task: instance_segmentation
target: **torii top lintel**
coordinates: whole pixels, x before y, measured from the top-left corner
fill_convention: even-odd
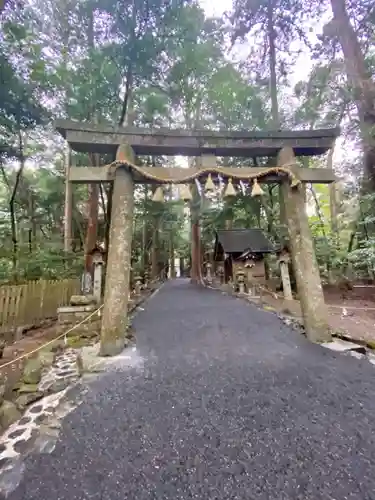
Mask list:
[[[206,154],[213,154],[217,156],[253,157],[276,156],[280,149],[286,146],[292,147],[296,156],[313,156],[322,154],[329,150],[340,133],[339,128],[334,128],[311,130],[285,131],[220,131],[152,128],[146,129],[97,125],[66,120],[59,120],[54,123],[56,128],[67,141],[73,150],[82,152],[115,153],[118,145],[126,143],[131,145],[136,155],[175,155],[198,156]]]

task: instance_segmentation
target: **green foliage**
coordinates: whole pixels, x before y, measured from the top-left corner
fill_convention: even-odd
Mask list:
[[[19,9],[11,5],[5,10],[0,41],[0,258],[0,280],[50,278],[73,275],[82,271],[82,255],[89,221],[86,186],[75,187],[73,219],[74,252],[68,255],[62,252],[64,205],[64,164],[62,141],[51,128],[51,120],[57,117],[115,125],[126,123],[146,127],[170,127],[251,130],[268,129],[271,117],[269,101],[273,91],[282,94],[298,54],[294,50],[296,40],[310,46],[310,26],[326,6],[324,2],[288,0],[235,0],[228,25],[225,19],[208,19],[200,6],[193,0],[157,0],[145,1],[94,0],[72,1],[32,0]],[[338,205],[338,231],[332,229],[328,187],[316,185],[308,194],[307,205],[319,263],[323,274],[342,269],[349,261],[362,272],[373,269],[374,202],[359,195],[360,161],[350,160],[340,164],[338,170],[345,183]],[[343,124],[346,139],[353,140],[358,138],[358,123],[353,114],[353,96],[346,82],[345,67],[336,38],[325,31],[314,47],[309,47],[315,62],[311,74],[305,74],[293,91],[293,108],[285,109],[280,105],[280,124],[306,128]],[[152,203],[150,190],[137,189],[134,227],[133,270],[139,271],[152,260],[152,241],[158,245],[159,259],[165,262],[172,244],[177,254],[189,256],[188,214],[182,203],[166,192],[172,200],[165,204]],[[235,228],[262,227],[276,243],[281,239],[279,200],[275,186],[266,186],[262,200],[251,197],[249,188],[232,200],[198,203],[202,226],[203,246],[210,247],[215,229],[224,228],[229,219]],[[349,15],[356,27],[369,71],[374,74],[373,26],[375,21],[370,1],[348,2]],[[251,37],[250,52],[246,60],[239,63],[228,57],[227,41]],[[97,223],[99,242],[103,242],[108,216],[108,189],[102,185]],[[145,156],[138,160],[146,164],[174,167],[173,159]],[[81,153],[73,155],[78,165],[88,165],[93,159]],[[243,159],[227,158],[224,163],[240,167],[246,163]],[[271,61],[270,42],[274,36],[276,57]],[[276,71],[277,89],[271,88],[273,66]],[[319,162],[309,162],[311,168],[326,164],[324,158]],[[102,164],[113,159],[99,155]]]
[[[365,276],[374,275],[375,265],[375,237],[371,237],[368,239],[360,242],[360,245],[356,249],[349,253],[348,258],[349,261],[358,274]]]

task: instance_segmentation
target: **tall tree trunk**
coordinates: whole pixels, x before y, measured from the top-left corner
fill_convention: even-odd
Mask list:
[[[132,113],[129,113],[131,105],[132,94],[133,86],[133,68],[131,63],[129,63],[126,74],[125,91],[119,122],[120,126],[131,125],[129,122],[129,116]],[[132,118],[130,121],[133,121]]]
[[[171,223],[170,227],[169,236],[169,275],[171,279],[172,279],[176,278],[175,259],[175,238],[173,225]],[[169,200],[172,201],[173,197],[173,195],[172,184],[169,189]]]
[[[354,222],[354,227],[350,235],[348,246],[346,254],[349,255],[353,250],[357,234],[357,222]],[[348,258],[349,257],[346,257],[342,265],[342,274],[350,279],[354,278],[353,277],[352,272],[352,267],[351,263]],[[350,276],[347,275],[350,274]]]
[[[335,181],[329,185],[329,196],[330,208],[331,230],[335,240],[335,245],[337,246],[339,242],[338,241],[339,234],[338,229],[338,209],[337,204],[338,206],[337,193],[337,185]],[[327,161],[327,168],[333,171],[333,161],[334,147],[329,150]]]
[[[106,192],[107,202],[106,212],[107,216],[107,221],[105,227],[105,244],[104,242],[106,254],[107,253],[108,254],[109,243],[110,229],[110,224],[112,213],[112,209],[113,187],[113,183],[110,183],[107,188]]]
[[[143,186],[144,190],[144,194],[143,192],[144,197],[143,202],[143,212],[144,222],[142,228],[142,234],[141,257],[141,267],[143,272],[145,272],[148,266],[147,256],[148,250],[148,244],[147,233],[148,235],[147,218],[146,220],[147,214],[146,206],[147,200],[147,194],[148,190],[146,185]]]
[[[343,51],[348,81],[352,89],[354,99],[357,109],[360,123],[360,127],[364,148],[364,167],[365,183],[364,187],[367,192],[375,192],[375,134],[374,130],[375,122],[375,85],[370,74],[367,69],[364,55],[361,48],[357,35],[351,23],[346,7],[345,0],[331,0],[331,4],[333,15],[333,26],[335,34],[338,38]]]
[[[92,271],[92,257],[90,253],[94,248],[96,244],[97,240],[98,228],[98,216],[99,194],[98,185],[93,183],[88,185],[88,200],[87,204],[88,208],[88,222],[86,234],[85,247],[85,271],[90,272]]]
[[[156,279],[159,274],[159,217],[155,217],[154,219],[152,239],[151,256],[151,278]]]
[[[151,275],[153,279],[156,279],[159,275],[162,269],[159,267],[160,263],[160,235],[161,223],[162,217],[160,213],[156,213],[152,218],[153,223],[152,224],[151,249]],[[155,157],[152,157],[152,166],[155,167],[156,165],[155,161]],[[154,194],[157,187],[155,184],[152,189],[152,193]]]
[[[201,250],[200,218],[201,206],[201,198],[196,184],[194,183],[192,187],[192,198],[190,205],[191,233],[191,282],[202,283],[203,281],[202,273]],[[193,117],[188,113],[186,113],[185,119],[188,129],[190,130],[194,128],[199,129],[201,122],[201,99],[197,98],[195,105],[195,112]],[[190,166],[202,167],[202,162],[201,158],[196,157],[194,158],[190,158],[189,165]]]
[[[134,115],[135,114],[129,113],[129,111],[131,105],[133,77],[132,69],[132,65],[130,63],[127,68],[126,79],[125,92],[121,109],[120,116],[118,123],[120,127],[127,125],[133,125]],[[108,251],[109,244],[110,226],[112,207],[113,187],[113,183],[110,183],[108,188],[107,195],[107,223],[105,229],[105,247],[107,253]],[[112,158],[115,160],[115,157]]]
[[[72,157],[70,146],[66,143],[65,156],[65,193],[64,216],[64,251],[69,253],[72,249],[72,229],[73,197],[73,188],[72,184],[68,182],[70,166]],[[63,36],[63,42],[61,51],[63,71],[67,74],[68,72],[69,52],[70,28],[69,19],[70,9],[69,0],[63,0],[62,5],[62,15],[61,19]],[[65,108],[67,108],[67,101],[66,88],[65,91]]]
[[[100,203],[101,208],[103,212],[103,215],[104,227],[106,226],[108,218],[107,215],[107,201],[105,195],[104,187],[102,183],[100,183],[98,187],[99,191]]]
[[[85,271],[91,273],[93,272],[92,258],[91,253],[95,246],[97,241],[98,231],[99,196],[99,188],[97,184],[93,183],[88,185],[88,194],[87,207],[88,219],[85,243]],[[94,52],[95,46],[95,40],[94,21],[93,10],[90,10],[89,15],[88,38],[88,45],[90,50]],[[89,158],[91,166],[96,167],[100,167],[100,156],[96,153],[89,153]],[[90,114],[96,124],[99,122],[99,116],[96,107],[96,103],[92,100]]]
[[[73,205],[72,188],[72,184],[68,181],[71,159],[72,158],[70,146],[66,142],[65,155],[65,193],[64,216],[64,251],[69,253],[72,249],[72,221]]]
[[[271,106],[272,128],[277,131],[280,127],[280,117],[278,99],[277,70],[276,69],[277,60],[276,45],[276,33],[274,23],[274,0],[268,0],[267,7],[267,33],[269,48],[269,68],[270,76],[269,89],[271,101]],[[279,184],[279,200],[281,239],[285,242],[288,238],[286,216],[281,184]]]
[[[172,229],[170,232],[170,239],[169,244],[170,242],[169,255],[170,275],[171,279],[173,279],[176,277],[175,266],[175,254],[174,239],[174,235]]]
[[[276,34],[274,24],[274,9],[273,0],[268,0],[267,9],[267,23],[269,50],[270,91],[271,102],[271,106],[272,124],[274,129],[278,129],[280,126],[279,110],[278,101],[277,84],[276,61]]]
[[[35,216],[35,198],[33,190],[32,190],[30,186],[28,195],[29,209],[29,219],[30,223],[29,236],[29,252],[31,253],[34,251],[36,243],[37,234],[37,230]]]
[[[88,184],[88,192],[87,209],[88,219],[85,243],[85,272],[92,272],[92,257],[90,253],[97,243],[98,229],[99,195],[99,187],[96,183]],[[98,154],[89,154],[90,162],[91,166],[99,167],[100,159]]]
[[[197,186],[194,183],[192,186],[192,199],[190,205],[190,212],[191,234],[191,281],[194,283],[200,283],[204,280],[202,279],[201,262],[201,257],[200,218],[200,205],[201,201]],[[195,159],[191,159],[192,164]]]
[[[200,228],[199,223],[193,218],[191,222],[191,281],[194,283],[201,283],[201,260],[200,237]]]
[[[310,191],[313,199],[314,201],[316,213],[318,217],[319,221],[319,224],[323,238],[327,239],[326,238],[325,226],[323,214],[320,205],[318,198],[312,184],[309,184]]]
[[[18,281],[18,242],[17,225],[16,218],[15,201],[19,186],[21,181],[25,166],[24,147],[22,133],[19,129],[18,135],[19,147],[19,159],[20,161],[19,168],[16,174],[16,177],[9,203],[10,218],[11,226],[11,230],[13,249],[12,253],[13,275],[13,281],[16,282]]]
[[[325,223],[324,218],[318,198],[315,190],[312,184],[309,184],[310,191],[314,201],[317,217],[318,215],[320,230],[321,228],[321,233],[327,245],[327,248],[329,248],[329,244],[325,229]],[[332,272],[331,261],[328,255],[325,263],[327,272],[327,274],[329,283],[334,283],[334,278]]]

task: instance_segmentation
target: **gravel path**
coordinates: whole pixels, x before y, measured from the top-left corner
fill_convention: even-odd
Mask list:
[[[309,342],[280,322],[275,316],[215,291],[194,287],[182,279],[163,286],[138,314],[134,322],[140,358],[115,363],[110,371],[92,382],[82,404],[66,418],[60,441],[51,455],[35,455],[27,459],[24,480],[10,496],[11,500],[54,500],[233,499],[330,499],[375,499],[375,369],[370,363],[334,353]]]

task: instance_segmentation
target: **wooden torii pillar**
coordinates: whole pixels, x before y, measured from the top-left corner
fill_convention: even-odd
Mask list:
[[[105,286],[105,297],[101,329],[100,352],[101,356],[112,356],[121,352],[124,349],[128,319],[128,307],[133,229],[134,199],[134,185],[132,171],[124,166],[119,166],[115,171],[112,201],[112,209],[110,225],[109,247],[107,251],[107,268]],[[127,145],[120,145],[116,156],[116,160],[128,160],[134,164],[134,154],[132,148]]]
[[[329,341],[331,337],[328,319],[328,309],[325,303],[321,280],[311,232],[305,207],[305,184],[301,183],[293,187],[288,181],[284,180],[281,187],[284,201],[285,213],[291,248],[291,255],[296,277],[297,289],[307,337],[314,342],[322,342]],[[281,167],[287,167],[293,170],[297,175],[300,168],[296,162],[295,154],[291,147],[285,147],[278,153],[277,165]]]

